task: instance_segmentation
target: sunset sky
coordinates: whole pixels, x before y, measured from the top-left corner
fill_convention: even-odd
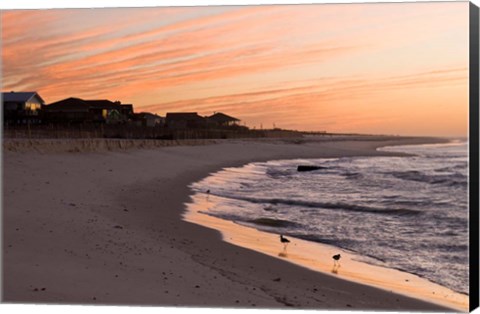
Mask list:
[[[277,128],[384,134],[466,136],[468,128],[468,2],[438,3],[343,4],[325,5],[176,7],[125,9],[70,9],[15,11],[2,11],[2,91],[38,91],[48,104],[69,97],[118,100],[134,104],[135,112],[148,111],[162,115],[174,111],[195,111],[204,116],[220,111],[239,118],[250,127]]]

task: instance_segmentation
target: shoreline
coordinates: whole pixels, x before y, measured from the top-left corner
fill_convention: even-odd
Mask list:
[[[365,261],[366,257],[359,255],[348,250],[325,244],[308,241],[290,236],[291,243],[286,251],[281,249],[276,235],[250,227],[238,225],[233,222],[221,219],[197,212],[191,212],[185,215],[185,220],[209,228],[213,228],[222,232],[222,240],[234,245],[249,249],[305,268],[320,273],[344,280],[374,287],[384,291],[394,293],[446,307],[459,312],[467,312],[469,296],[459,293],[414,274],[392,268],[371,264]],[[332,267],[331,259],[320,261],[319,257],[331,256],[341,252],[342,258],[339,268]],[[192,210],[199,209],[193,205]]]
[[[199,192],[194,192],[191,196],[191,202],[187,204],[187,209],[183,216],[184,220],[209,228],[217,230],[221,233],[223,241],[292,263],[324,274],[333,274],[339,278],[379,288],[383,290],[390,291],[414,298],[424,299],[436,304],[449,307],[459,311],[467,311],[469,296],[455,291],[418,275],[401,270],[367,262],[371,258],[343,248],[289,236],[291,242],[288,246],[288,250],[278,243],[278,234],[259,229],[254,226],[240,224],[236,222],[216,217],[208,213],[209,208],[219,197]],[[341,252],[343,268],[333,266],[329,257]],[[443,145],[441,144],[418,144],[422,145]]]
[[[4,268],[4,302],[19,302],[146,305],[231,307],[248,308],[253,307],[276,308],[288,306],[315,309],[362,309],[450,311],[444,307],[318,273],[223,242],[219,232],[183,221],[184,205],[191,193],[188,185],[223,167],[241,164],[254,160],[265,160],[274,158],[339,156],[347,154],[386,155],[375,151],[375,147],[392,144],[392,139],[374,141],[319,142],[302,144],[238,141],[205,146],[175,147],[130,152],[30,154],[8,152],[4,159],[5,241]],[[14,198],[15,194],[29,189],[32,193],[22,199]],[[56,165],[52,174],[40,165]],[[399,142],[419,142],[428,140],[410,139]],[[51,199],[38,198],[43,194],[54,195]],[[50,193],[63,191],[62,198]],[[42,182],[42,188],[31,188]]]

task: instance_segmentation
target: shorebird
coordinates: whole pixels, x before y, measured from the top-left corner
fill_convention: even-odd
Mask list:
[[[209,189],[205,192],[208,194],[210,194],[210,189]]]
[[[341,257],[341,255],[339,254],[337,254],[333,256],[332,257],[334,261],[334,265],[337,265],[338,264]]]
[[[285,244],[284,245],[284,249],[286,249],[286,247],[288,244],[289,242],[290,244],[290,240],[284,237],[282,236],[284,235],[280,235],[280,239],[281,243]]]

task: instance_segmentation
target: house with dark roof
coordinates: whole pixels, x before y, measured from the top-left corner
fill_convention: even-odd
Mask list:
[[[118,101],[114,102],[107,100],[85,100],[90,109],[89,109],[93,114],[93,118],[94,122],[98,122],[110,124],[115,124],[125,122],[127,121],[127,117],[122,114],[122,110],[124,110],[121,105]]]
[[[207,122],[205,118],[200,116],[195,112],[175,112],[173,113],[167,113],[166,115],[165,124],[168,128],[177,129],[198,128],[202,128],[207,126]]]
[[[240,120],[234,117],[232,117],[223,113],[218,112],[206,118],[209,125],[224,127],[225,126],[232,126],[237,125]]]
[[[45,112],[44,116],[47,123],[78,123],[93,122],[93,114],[90,110],[89,106],[84,100],[77,98],[72,97],[49,104],[45,106]]]
[[[87,100],[72,97],[49,104],[45,106],[45,121],[51,123],[102,123],[113,124],[125,122],[133,115],[133,105],[123,105],[119,102],[113,102],[109,100]]]
[[[134,112],[133,105],[131,104],[121,104],[121,114],[122,114],[129,120],[133,120],[134,116]]]
[[[42,109],[45,103],[44,101],[37,92],[15,92],[2,92],[2,102],[4,122],[6,125],[15,124],[36,124],[41,123],[42,117]]]
[[[142,113],[138,113],[134,114],[135,118],[134,119],[136,125],[138,126],[151,127],[164,126],[165,124],[165,118],[160,116],[159,115],[146,112],[140,112]]]

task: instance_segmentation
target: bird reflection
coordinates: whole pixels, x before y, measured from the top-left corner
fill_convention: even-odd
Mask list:
[[[335,264],[332,269],[331,272],[334,274],[338,274],[338,273],[340,266],[339,264]]]
[[[286,251],[282,251],[284,252],[280,252],[278,255],[279,257],[286,258],[288,257],[288,253],[287,255]]]

